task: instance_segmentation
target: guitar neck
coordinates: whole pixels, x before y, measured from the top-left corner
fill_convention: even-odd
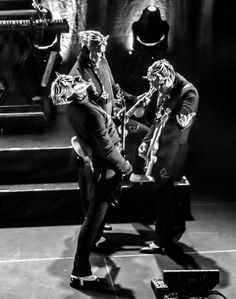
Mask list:
[[[157,151],[159,146],[159,139],[163,129],[164,128],[169,117],[170,112],[171,112],[169,108],[167,108],[164,114],[159,121],[157,118],[155,121],[155,129],[153,133],[153,134],[148,151],[148,155],[152,152],[154,151],[154,155]]]

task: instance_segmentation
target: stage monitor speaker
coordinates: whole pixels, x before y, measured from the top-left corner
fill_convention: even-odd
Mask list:
[[[214,288],[219,282],[219,270],[163,270],[163,282],[168,288],[171,293],[175,293],[179,296],[200,297],[204,297],[208,295]]]

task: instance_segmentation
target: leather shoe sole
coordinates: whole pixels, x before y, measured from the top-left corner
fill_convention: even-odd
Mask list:
[[[82,289],[91,290],[101,290],[108,287],[109,285],[106,279],[105,278],[101,278],[97,277],[96,279],[92,281],[82,280],[78,278],[71,278],[70,285],[71,287],[76,289],[78,290]]]
[[[157,247],[155,248],[148,246],[144,247],[142,247],[139,251],[141,252],[139,253],[150,254],[159,254],[164,253],[165,249],[164,247]]]
[[[107,231],[111,231],[112,230],[112,226],[111,225],[106,223],[104,226],[104,229],[102,230]]]

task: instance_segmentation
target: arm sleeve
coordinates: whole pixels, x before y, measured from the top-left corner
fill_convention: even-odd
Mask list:
[[[184,90],[184,88],[183,87],[182,101],[182,105],[180,110],[180,114],[188,115],[189,114],[193,112],[197,112],[199,100],[199,96],[197,91],[195,87],[192,86]]]
[[[87,127],[89,134],[96,146],[96,151],[112,165],[123,173],[127,171],[128,166],[126,161],[119,151],[117,146],[114,145],[110,137],[104,121],[104,117],[102,115],[98,114],[94,114],[90,116],[90,118],[87,123]]]

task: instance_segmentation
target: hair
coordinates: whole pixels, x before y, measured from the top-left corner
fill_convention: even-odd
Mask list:
[[[76,58],[79,60],[80,66],[82,69],[89,67],[93,67],[95,66],[94,62],[90,60],[89,56],[90,52],[88,48],[85,45],[81,50],[79,56]]]
[[[73,84],[75,80],[75,78],[74,77],[69,75],[65,75],[57,73],[57,77],[56,78],[51,85],[50,96],[52,100],[54,105],[59,105],[68,104],[73,101],[72,100],[68,100],[73,94]]]
[[[155,62],[148,68],[148,72],[147,74],[148,78],[152,78],[156,76],[156,74],[158,74],[162,76],[164,80],[165,79],[169,78],[172,80],[173,80],[175,76],[175,72],[173,67],[166,59],[162,59]]]
[[[85,45],[87,48],[94,47],[98,47],[102,44],[107,44],[107,40],[109,36],[104,36],[98,31],[92,30],[88,30],[86,31],[82,31],[78,33],[79,41],[80,42],[82,49]]]
[[[79,53],[78,60],[80,61],[80,65],[82,69],[88,67],[93,67],[95,66],[93,61],[91,61],[89,56],[91,48],[99,49],[102,44],[106,45],[107,44],[107,40],[109,36],[103,36],[100,32],[92,30],[89,30],[85,31],[80,31],[78,35],[81,48],[80,55]]]

